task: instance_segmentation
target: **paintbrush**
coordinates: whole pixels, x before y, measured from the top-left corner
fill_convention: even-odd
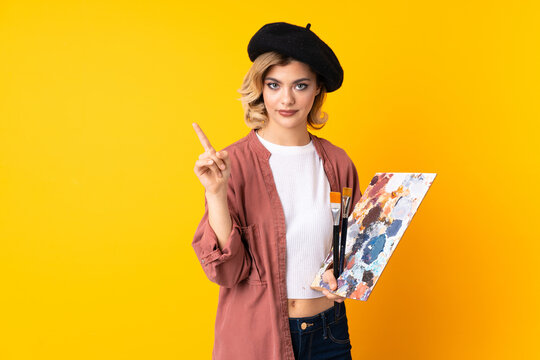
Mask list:
[[[336,280],[339,275],[339,246],[340,216],[341,200],[341,196],[340,192],[330,192],[330,196],[331,208],[333,220],[333,244],[332,242],[333,250],[333,264],[334,276]]]
[[[342,215],[341,238],[340,245],[339,264],[339,268],[338,277],[344,271],[345,256],[346,240],[347,236],[348,224],[348,215],[351,203],[352,190],[351,188],[343,187],[342,206]]]

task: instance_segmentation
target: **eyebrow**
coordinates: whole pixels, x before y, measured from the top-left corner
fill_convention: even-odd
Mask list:
[[[292,83],[296,83],[304,81],[311,81],[311,79],[309,78],[303,78],[296,80]],[[267,77],[266,76],[265,81],[267,80],[271,80],[281,84],[282,83],[278,80],[274,78],[270,77]]]

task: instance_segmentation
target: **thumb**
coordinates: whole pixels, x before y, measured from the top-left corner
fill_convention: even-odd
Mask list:
[[[333,273],[333,269],[328,269],[323,275],[323,281],[325,281],[329,286],[331,290],[335,290],[337,287],[337,282],[335,278]]]
[[[227,167],[230,165],[230,158],[228,152],[226,150],[222,150],[216,155],[225,162]]]

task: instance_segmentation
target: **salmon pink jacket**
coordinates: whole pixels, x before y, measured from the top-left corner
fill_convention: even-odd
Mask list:
[[[286,276],[286,232],[284,211],[274,182],[269,160],[271,154],[258,139],[255,131],[251,130],[245,137],[226,147],[231,161],[231,172],[228,184],[228,204],[232,221],[232,229],[224,249],[219,248],[216,235],[209,223],[207,203],[205,198],[205,212],[195,232],[192,246],[207,277],[220,286],[216,319],[213,360],[294,360],[289,324]],[[310,137],[320,157],[332,191],[342,191],[342,187],[351,187],[353,191],[350,214],[361,195],[356,168],[345,151],[326,140],[309,133]]]

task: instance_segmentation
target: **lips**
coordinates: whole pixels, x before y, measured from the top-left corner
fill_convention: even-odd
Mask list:
[[[279,110],[280,115],[285,116],[290,116],[294,115],[297,111],[297,110],[286,111],[284,110]]]

